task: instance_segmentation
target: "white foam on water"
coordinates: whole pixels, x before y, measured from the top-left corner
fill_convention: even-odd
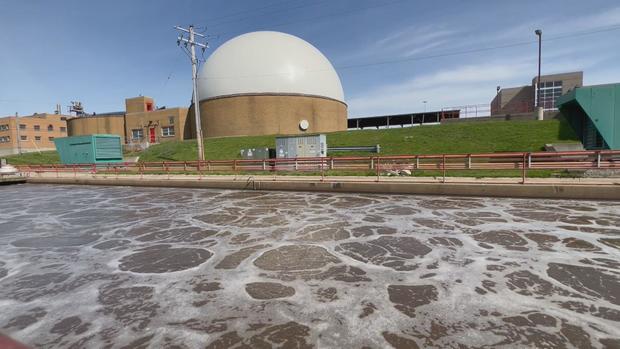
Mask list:
[[[85,346],[100,347],[110,343],[118,348],[146,335],[152,335],[151,348],[183,343],[191,348],[212,341],[232,330],[246,340],[270,327],[292,322],[308,327],[307,342],[319,347],[387,347],[384,331],[415,341],[421,346],[492,345],[508,338],[518,338],[505,346],[534,346],[536,338],[528,338],[527,331],[542,331],[568,346],[568,338],[559,333],[566,324],[580,327],[592,345],[600,347],[599,338],[618,338],[617,322],[588,309],[605,307],[620,314],[618,298],[596,285],[584,285],[568,280],[560,281],[548,276],[549,262],[594,268],[606,275],[606,285],[619,285],[619,264],[585,264],[597,258],[620,261],[619,249],[600,243],[603,238],[620,238],[620,204],[612,202],[429,197],[420,196],[258,192],[150,188],[25,185],[0,189],[4,201],[0,203],[0,227],[10,227],[0,233],[0,268],[7,268],[7,275],[0,280],[0,329],[27,344],[44,347],[64,347],[86,338]],[[121,259],[154,245],[169,245],[175,248],[202,248],[214,253],[208,260],[198,265],[167,273],[143,273],[118,270]],[[321,247],[339,260],[316,269],[290,272],[263,270],[254,262],[267,252],[288,245],[308,245]],[[438,296],[413,304],[391,302],[388,285],[432,286]],[[249,282],[273,282],[295,288],[294,296],[269,300],[253,300],[244,288]],[[61,241],[48,240],[53,246],[16,247],[10,243],[27,238],[78,237],[98,233],[98,240],[66,248]],[[527,315],[536,312],[554,317],[556,325],[520,327],[506,322],[504,318]],[[247,247],[267,244],[239,263],[235,269],[216,269],[216,265],[226,256]],[[73,315],[90,324],[85,332],[52,333],[55,324]],[[45,309],[46,315],[22,329],[7,326],[10,321],[36,307]],[[341,275],[322,276],[332,267],[358,268],[369,281],[344,282]],[[379,237],[414,239],[432,250],[418,254],[405,243],[377,247]],[[101,302],[102,293],[134,287],[148,287],[148,294],[127,294],[107,305]],[[196,241],[172,242],[191,233],[179,233],[188,226],[219,233]],[[348,232],[348,237],[338,241],[328,237],[310,239],[308,234],[331,229]],[[544,234],[557,238],[546,251],[526,233]],[[525,279],[523,285],[513,283],[507,276],[526,271],[543,281]],[[383,236],[376,231],[356,237],[352,233],[365,226],[394,229]],[[68,274],[66,279],[41,285],[36,281],[48,273]],[[128,240],[130,244],[103,250],[92,247],[109,240]],[[569,247],[564,239],[578,239],[597,248],[592,250]],[[196,292],[197,283],[219,283],[221,289]],[[348,243],[359,243],[375,252],[356,251],[353,259]],[[559,303],[568,301],[582,304],[585,311],[570,310]],[[319,290],[336,289],[336,300],[318,296]],[[456,238],[461,245],[438,245],[437,238]],[[375,306],[371,314],[360,317],[369,302]],[[144,240],[145,235],[159,232],[162,239]],[[492,240],[500,232],[508,232],[507,239]],[[265,324],[265,328],[251,329],[251,324]],[[438,325],[446,328],[443,334],[436,331]],[[199,325],[182,324],[191,319]],[[369,222],[379,216],[384,222]]]

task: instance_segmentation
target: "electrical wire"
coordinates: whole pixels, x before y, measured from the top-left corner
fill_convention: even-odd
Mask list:
[[[482,52],[529,45],[538,41],[522,41],[508,44],[485,47],[459,51],[441,53],[429,55],[387,60],[365,63],[345,65],[335,65],[334,68],[341,70],[352,69],[384,65],[397,64],[407,62],[431,59]],[[620,25],[615,26],[601,27],[592,30],[569,33],[543,39],[543,42],[555,41],[582,36],[590,35],[618,30],[620,29]],[[233,79],[240,78],[261,77],[287,75],[287,73],[281,73],[279,74],[261,74],[241,76],[219,77],[209,77],[204,79]],[[328,69],[318,69],[314,70],[310,69],[305,71],[307,73],[328,71]]]
[[[249,19],[257,17],[263,17],[269,15],[296,10],[304,8],[316,6],[325,3],[330,3],[332,0],[319,0],[321,1],[316,1],[308,3],[304,3],[297,6],[291,7],[282,8],[277,10],[259,14],[253,15],[248,16],[232,20],[215,23],[210,23],[210,27],[216,27],[224,25],[222,24],[227,24],[239,22]]]
[[[338,12],[324,15],[316,16],[309,18],[300,20],[284,22],[270,24],[264,27],[273,28],[286,26],[291,24],[295,24],[307,22],[313,22],[320,19],[338,16],[342,16],[371,9],[394,5],[398,3],[406,2],[409,0],[394,0],[396,1],[385,2],[387,3],[376,4],[371,6],[361,7],[356,9]],[[238,33],[242,30],[235,30],[233,31],[219,32],[219,35],[230,34],[234,33]]]
[[[211,25],[219,25],[218,20],[220,20],[237,16],[242,14],[259,11],[272,7],[284,4],[288,4],[292,2],[289,0],[285,0],[287,1],[281,1],[273,3],[263,6],[245,10],[227,14],[213,19],[209,19],[208,22],[213,24]]]

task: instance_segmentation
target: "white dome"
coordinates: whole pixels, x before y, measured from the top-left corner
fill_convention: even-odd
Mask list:
[[[295,36],[279,32],[265,31],[260,31],[240,35],[228,41],[215,50],[207,60],[199,73],[198,82],[198,95],[200,100],[223,96],[243,94],[266,94],[271,93],[312,95],[330,98],[344,102],[344,95],[340,80],[334,68],[326,57],[317,49],[307,42]]]

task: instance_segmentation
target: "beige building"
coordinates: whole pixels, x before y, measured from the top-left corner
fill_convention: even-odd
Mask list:
[[[115,134],[121,136],[126,144],[143,147],[153,144],[174,140],[182,140],[186,138],[186,121],[188,108],[156,108],[154,98],[141,96],[125,99],[126,112],[120,112],[73,117],[67,120],[68,127],[70,136],[97,134]]]
[[[16,154],[20,152],[29,152],[55,150],[54,138],[59,137],[66,137],[68,133],[66,120],[67,116],[63,115],[42,113],[29,116],[24,116],[17,118],[14,116],[0,118],[0,155],[9,155]]]
[[[125,127],[126,143],[136,143],[140,144],[145,143],[151,144],[164,142],[174,140],[181,140],[185,139],[185,126],[188,112],[188,108],[183,108],[179,107],[166,109],[154,109],[154,100],[149,97],[136,97],[134,98],[126,99]]]

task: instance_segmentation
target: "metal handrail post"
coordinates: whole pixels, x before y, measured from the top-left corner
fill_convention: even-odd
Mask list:
[[[446,177],[446,156],[444,153],[442,156],[442,175],[443,173],[442,183],[445,183]]]
[[[526,180],[526,168],[527,162],[526,164],[527,158],[527,153],[523,153],[522,166],[522,184],[525,184]]]

